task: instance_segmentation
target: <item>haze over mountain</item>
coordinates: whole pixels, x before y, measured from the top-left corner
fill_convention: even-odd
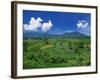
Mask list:
[[[66,32],[62,34],[54,34],[44,33],[40,33],[31,31],[27,31],[23,33],[23,37],[24,39],[27,38],[74,38],[87,37],[91,37],[89,36],[88,35],[77,32]]]

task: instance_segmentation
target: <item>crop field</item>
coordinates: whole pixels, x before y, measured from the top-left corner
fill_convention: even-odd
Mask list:
[[[58,67],[56,68],[61,67],[72,67],[83,66],[87,66],[91,65],[91,61],[90,63],[91,57],[90,38],[49,38],[51,39],[47,38],[35,38],[33,39],[24,39],[23,42],[23,69],[27,69],[42,68],[51,68]]]

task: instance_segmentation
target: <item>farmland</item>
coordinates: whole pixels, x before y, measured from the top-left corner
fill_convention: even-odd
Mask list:
[[[33,39],[24,39],[23,42],[23,69],[28,69],[41,68],[45,68],[62,67],[72,67],[83,66],[87,66],[91,65],[91,61],[90,63],[91,58],[90,55],[91,57],[90,50],[91,52],[90,48],[91,44],[90,46],[90,38],[35,38]]]

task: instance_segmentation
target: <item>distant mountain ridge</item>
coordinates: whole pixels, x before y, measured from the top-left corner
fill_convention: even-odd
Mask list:
[[[41,33],[29,31],[28,32],[24,32],[23,34],[23,38],[46,38],[44,37],[49,38],[75,38],[86,37],[90,37],[86,35],[78,32],[69,32],[71,33],[67,32],[62,34],[51,34],[45,33]]]

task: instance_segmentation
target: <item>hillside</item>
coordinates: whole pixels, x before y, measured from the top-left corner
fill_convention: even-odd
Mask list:
[[[25,39],[28,38],[46,38],[44,37],[49,38],[75,38],[86,37],[90,37],[86,35],[78,32],[73,32],[69,33],[67,32],[63,34],[52,34],[44,33],[40,33],[29,31],[28,32],[24,32],[23,35],[24,40]]]

